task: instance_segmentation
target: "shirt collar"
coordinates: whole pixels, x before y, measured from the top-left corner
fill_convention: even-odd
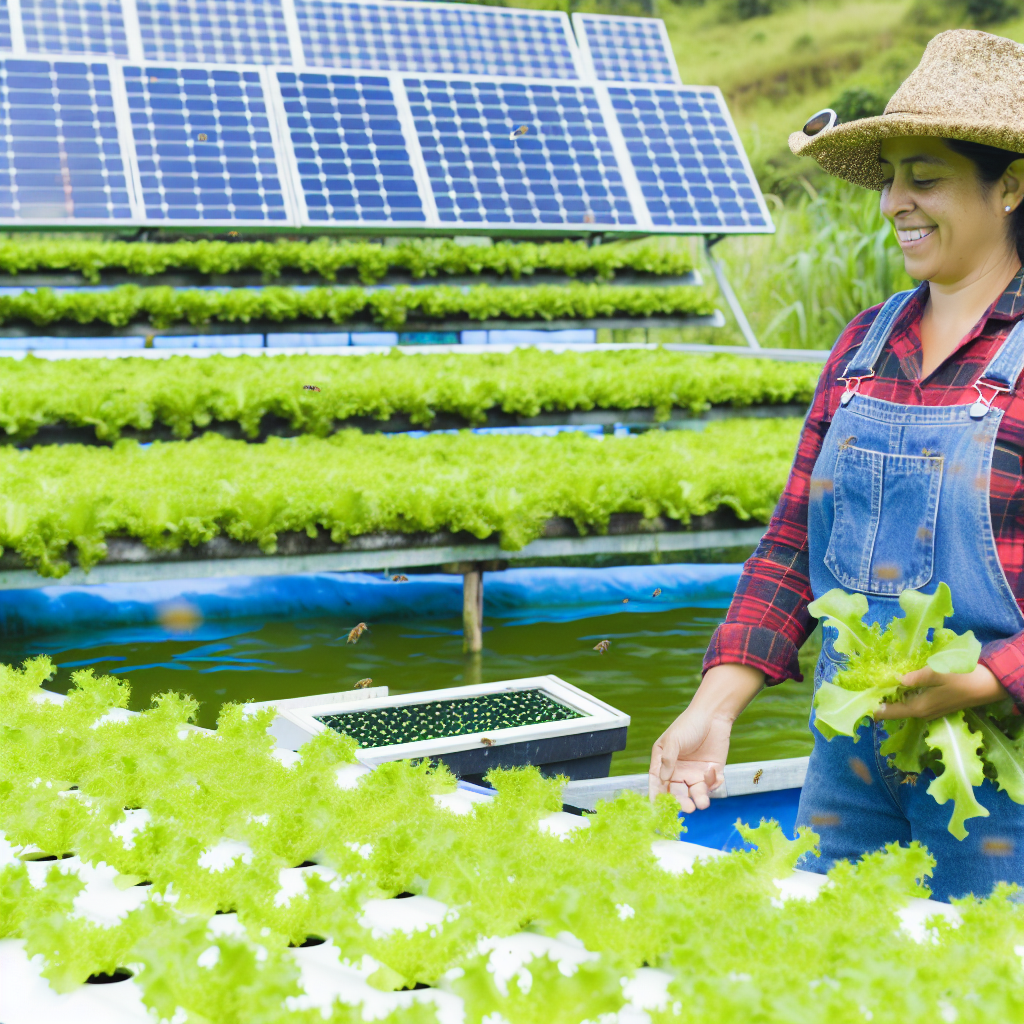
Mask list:
[[[1023,266],[993,306],[989,310],[988,317],[1010,321],[1019,319],[1024,313],[1024,268]]]

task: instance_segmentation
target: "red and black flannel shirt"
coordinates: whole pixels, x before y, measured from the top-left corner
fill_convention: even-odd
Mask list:
[[[844,388],[838,379],[881,307],[875,307],[858,315],[841,333],[824,368],[801,437],[789,480],[762,541],[746,564],[724,623],[715,631],[704,661],[704,671],[718,664],[740,663],[764,670],[768,684],[801,678],[797,652],[816,624],[806,609],[812,597],[808,573],[807,511],[811,473]],[[919,380],[922,358],[919,324],[928,292],[923,284],[901,315],[875,367],[875,377],[862,383],[860,391],[873,397],[907,405],[929,406],[969,404],[977,397],[972,386],[1016,322],[1024,315],[1024,268],[953,352],[925,381]],[[997,396],[994,404],[1005,410],[994,449],[990,486],[991,517],[999,559],[1019,606],[1024,612],[1024,478],[1021,473],[1024,450],[1024,389],[1018,388],[1015,394]],[[985,645],[981,659],[1019,704],[1024,706],[1024,633]]]

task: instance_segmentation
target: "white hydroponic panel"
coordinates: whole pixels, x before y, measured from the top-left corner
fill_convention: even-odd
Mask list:
[[[147,223],[184,225],[287,224],[295,221],[283,175],[261,69],[223,66],[176,66],[145,64],[122,67],[131,134],[127,149],[136,173],[142,214]]]
[[[20,18],[26,52],[38,54],[99,55],[127,58],[129,53],[124,11],[120,0],[9,0],[19,4]]]
[[[307,65],[367,70],[499,75],[526,78],[548,77],[570,79],[580,78],[579,55],[567,16],[562,12],[506,9],[457,3],[405,2],[401,0],[293,0],[304,60]]]
[[[670,84],[681,84],[681,80],[665,25],[662,19],[578,13],[571,16],[585,70],[588,76],[598,81]]]
[[[551,699],[576,711],[580,717],[565,720],[413,742],[360,749],[357,757],[370,766],[401,759],[426,758],[498,744],[506,744],[622,728],[629,725],[629,717],[613,707],[553,675],[405,694],[360,702],[355,711],[361,712],[520,691],[538,690]],[[319,719],[340,713],[337,703],[298,707],[279,706],[279,715],[291,722],[310,738],[329,728]]]

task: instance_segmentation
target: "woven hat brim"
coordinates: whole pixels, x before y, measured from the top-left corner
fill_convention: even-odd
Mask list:
[[[971,141],[1018,153],[1024,153],[1024,132],[1010,128],[1004,123],[980,124],[976,121],[969,123],[945,117],[933,117],[910,113],[890,113],[840,124],[815,136],[807,136],[801,131],[791,133],[788,142],[793,154],[811,156],[831,175],[880,192],[885,181],[879,161],[880,144],[884,139],[913,136],[930,136]]]

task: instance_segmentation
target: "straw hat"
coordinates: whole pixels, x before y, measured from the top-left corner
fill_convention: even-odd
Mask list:
[[[1024,154],[1024,46],[1004,37],[974,30],[959,29],[942,32],[930,41],[919,64],[888,103],[882,115],[839,124],[810,137],[799,130],[788,137],[793,154],[811,156],[830,174],[880,192],[884,181],[878,161],[882,139],[909,136],[935,136],[976,142]]]

